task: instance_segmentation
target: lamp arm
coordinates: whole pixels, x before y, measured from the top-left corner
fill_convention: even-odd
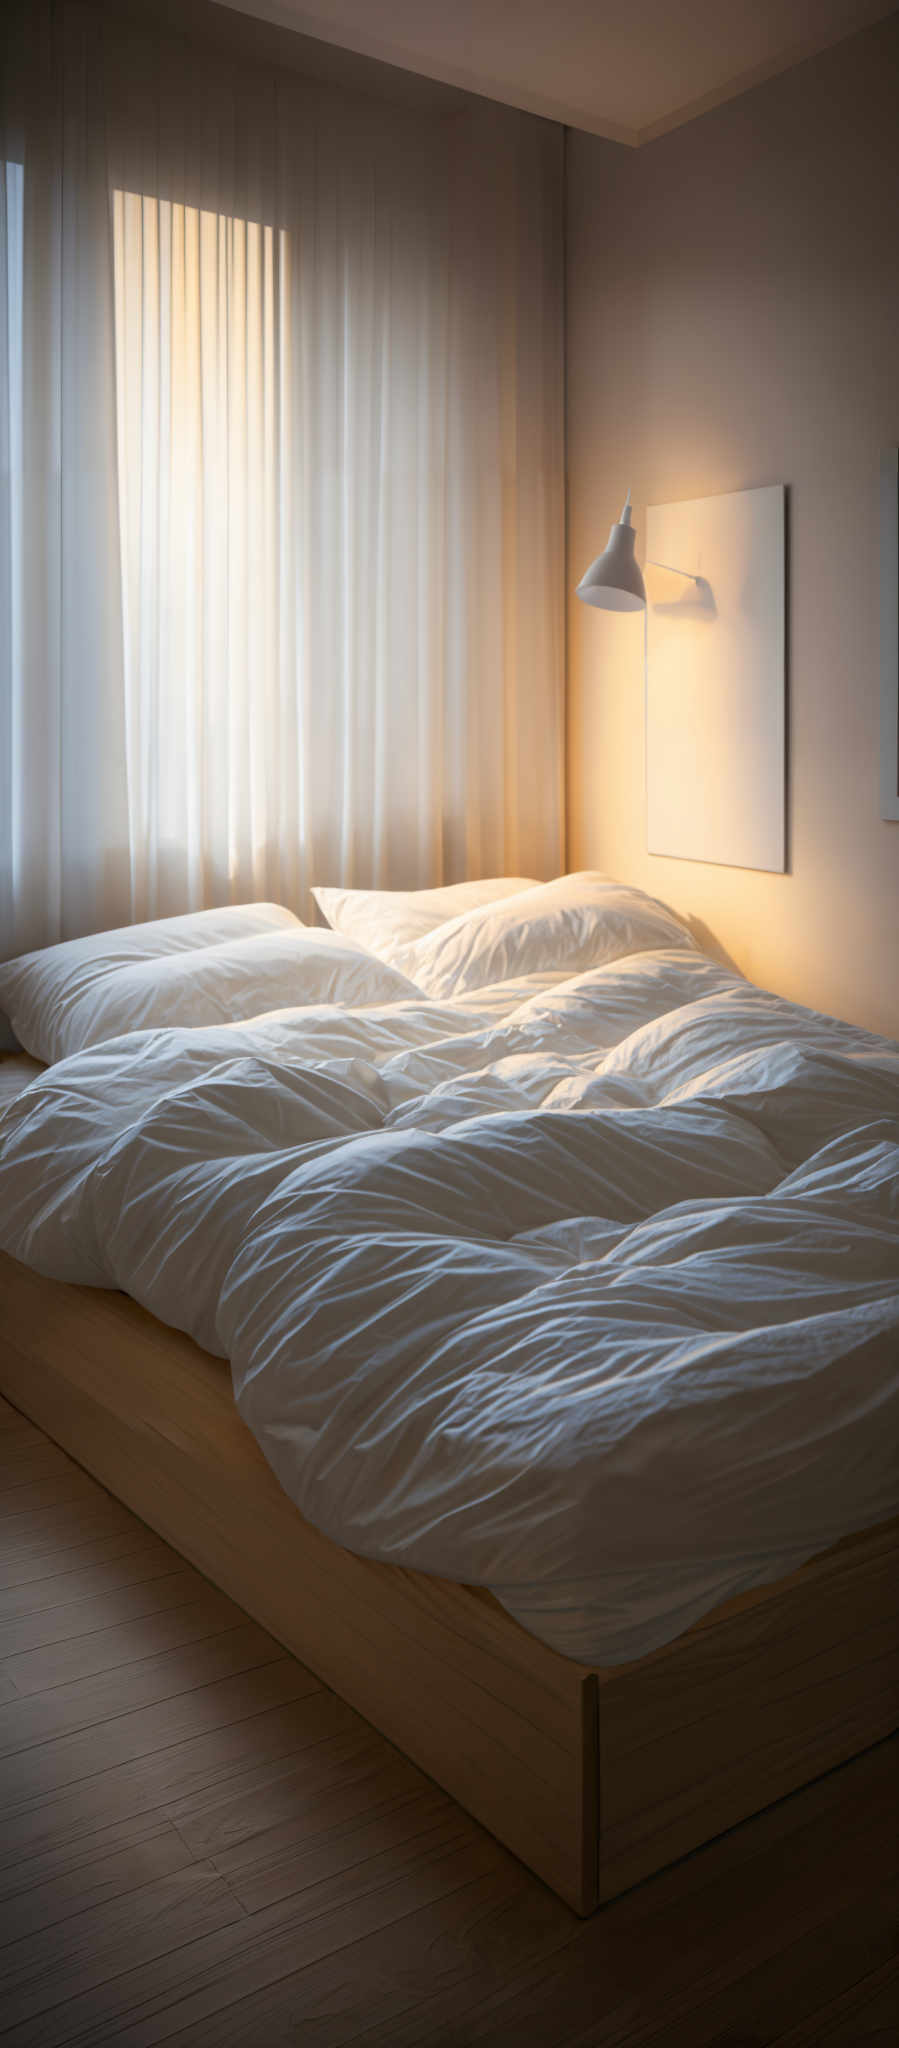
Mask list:
[[[700,577],[690,572],[685,572],[666,564],[660,562],[650,557],[647,561],[646,566],[656,566],[679,576],[697,583],[702,580]]]

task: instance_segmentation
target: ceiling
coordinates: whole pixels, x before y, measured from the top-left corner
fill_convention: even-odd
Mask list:
[[[393,65],[630,145],[640,145],[894,11],[893,0],[710,0],[310,0],[218,0],[222,4]]]

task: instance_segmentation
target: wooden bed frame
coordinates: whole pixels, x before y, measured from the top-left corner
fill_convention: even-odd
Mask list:
[[[581,1914],[892,1731],[899,1722],[899,1622],[896,1610],[899,1521],[852,1537],[776,1584],[729,1602],[667,1647],[623,1668],[596,1670],[572,1662],[529,1635],[486,1591],[365,1560],[340,1548],[307,1524],[287,1498],[234,1407],[228,1368],[121,1294],[49,1282],[0,1253],[0,1391],[435,1779]]]

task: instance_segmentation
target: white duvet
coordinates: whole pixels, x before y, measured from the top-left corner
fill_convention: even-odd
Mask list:
[[[237,1403],[286,1490],[308,1518],[341,1544],[370,1556],[487,1586],[537,1635],[585,1663],[618,1664],[664,1643],[729,1595],[782,1575],[839,1537],[899,1512],[899,1048],[758,990],[704,955],[665,908],[599,877],[577,877],[461,914],[406,948],[397,964],[421,991],[372,1008],[294,1007],[224,1025],[136,1031],[90,1048],[48,1070],[0,1118],[0,1244],[52,1277],[121,1288],[231,1362]]]

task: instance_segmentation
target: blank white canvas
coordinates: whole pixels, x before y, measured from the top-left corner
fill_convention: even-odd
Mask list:
[[[647,565],[647,841],[649,853],[773,871],[785,868],[785,487],[775,486],[647,508],[646,563],[659,562],[705,579],[700,589]]]

